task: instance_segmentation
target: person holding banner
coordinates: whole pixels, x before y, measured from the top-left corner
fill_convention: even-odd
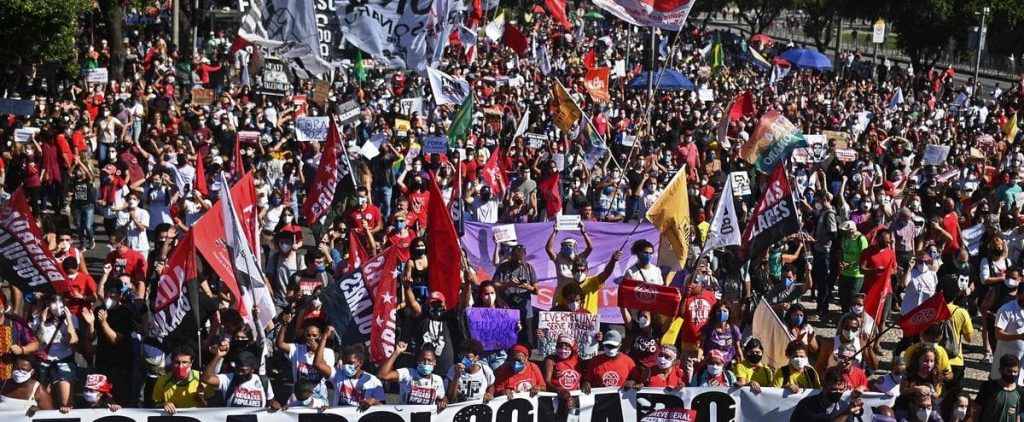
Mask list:
[[[620,353],[621,344],[623,339],[622,334],[615,330],[610,330],[603,334],[602,347],[604,353],[593,358],[589,363],[584,379],[581,383],[581,390],[586,394],[590,394],[591,386],[632,388],[638,385],[643,385],[639,381],[642,375],[632,358],[627,355]]]
[[[779,388],[779,387],[788,389],[791,393],[797,393],[801,389],[806,389],[821,388],[820,377],[814,367],[809,365],[807,346],[801,342],[794,340],[787,345],[786,350],[786,355],[789,359],[789,364],[778,369],[773,378],[773,386]]]
[[[11,378],[4,381],[0,388],[0,411],[9,410],[24,412],[26,416],[31,417],[39,410],[53,410],[54,406],[50,395],[39,381],[33,378],[38,363],[35,357],[30,355],[18,355],[13,358]]]
[[[394,369],[395,362],[408,348],[408,343],[399,340],[396,344],[394,353],[382,364],[378,372],[379,379],[384,382],[399,382],[400,404],[436,405],[439,412],[447,406],[443,378],[433,373],[436,361],[436,356],[432,347],[428,345],[421,348],[418,354],[416,367]]]
[[[840,400],[847,388],[844,378],[837,371],[831,371],[825,374],[823,384],[823,390],[817,394],[806,397],[800,400],[790,418],[791,422],[838,422],[857,421],[863,410],[863,399],[855,398],[848,403],[844,403]]]
[[[232,363],[234,371],[220,374],[216,373],[229,350],[225,344],[211,346],[210,351],[213,355],[203,372],[201,379],[208,385],[216,389],[223,397],[227,407],[240,407],[280,409],[281,405],[275,398],[272,387],[267,377],[254,373],[259,362],[255,356],[248,352],[241,352]]]
[[[568,394],[573,391],[579,390],[583,374],[584,362],[580,359],[577,347],[573,338],[564,334],[557,339],[555,353],[545,357],[543,371],[544,381],[549,391],[556,393],[560,399],[567,402],[571,399]]]
[[[511,400],[516,393],[529,392],[531,398],[536,396],[538,392],[547,388],[546,381],[537,365],[529,361],[530,351],[525,345],[517,344],[509,350],[509,360],[495,371],[494,375],[495,379],[493,387],[494,394],[504,394]]]
[[[772,386],[775,369],[763,361],[764,355],[764,348],[761,341],[756,338],[750,338],[744,345],[744,350],[743,352],[744,360],[737,363],[734,367],[734,371],[736,378],[735,386],[749,386],[754,394],[760,394],[762,386]]]
[[[481,400],[486,403],[493,399],[495,392],[495,375],[490,366],[479,360],[484,352],[482,343],[476,339],[470,338],[463,341],[459,348],[460,361],[450,368],[446,376],[448,384],[447,397],[449,403],[454,403],[473,400]]]
[[[335,389],[334,401],[333,406],[357,406],[360,411],[366,411],[369,407],[385,403],[385,398],[383,386],[377,377],[364,371],[363,367],[366,361],[366,357],[361,344],[349,346],[341,353],[338,362],[332,365],[325,358],[326,345],[327,341],[334,333],[334,327],[329,325],[325,334],[319,339],[314,358],[314,365],[323,379],[329,380]],[[309,385],[315,388],[318,385],[310,381]],[[335,353],[331,350],[332,358]]]
[[[661,387],[675,390],[679,390],[689,385],[692,374],[685,372],[681,367],[679,363],[679,353],[675,346],[669,345],[662,345],[657,356],[657,364],[656,368],[649,369],[647,379],[645,386],[650,387]]]

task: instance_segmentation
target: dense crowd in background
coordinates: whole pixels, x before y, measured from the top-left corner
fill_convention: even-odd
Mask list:
[[[521,57],[481,36],[476,59],[468,65],[462,47],[449,46],[438,69],[470,82],[476,101],[471,133],[445,156],[425,153],[406,163],[407,148],[423,136],[446,133],[458,106],[433,107],[428,79],[412,72],[380,68],[367,59],[365,80],[347,66],[333,74],[327,107],[306,103],[308,115],[326,115],[344,101],[356,100],[362,109],[358,122],[340,127],[355,177],[339,184],[335,207],[324,222],[306,222],[299,209],[320,165],[321,145],[296,141],[294,95],[312,95],[313,81],[294,80],[293,90],[280,98],[259,94],[258,48],[231,50],[233,27],[204,37],[197,52],[169,45],[166,22],[125,31],[125,81],[99,85],[67,78],[46,89],[27,75],[9,95],[35,99],[35,114],[1,118],[3,193],[24,192],[48,244],[70,281],[70,292],[47,296],[7,289],[0,318],[0,409],[29,410],[134,406],[176,409],[208,406],[281,407],[373,406],[383,403],[445,405],[522,392],[554,391],[571,406],[569,392],[601,387],[749,386],[823,390],[801,402],[793,418],[844,417],[858,413],[860,401],[839,402],[839,393],[875,391],[899,396],[888,421],[1010,421],[1023,402],[1017,384],[1024,350],[1024,295],[1019,296],[1024,230],[1021,206],[1023,152],[1004,129],[1022,104],[1021,86],[1010,84],[1006,90],[954,82],[953,69],[913,69],[889,63],[877,67],[859,52],[842,52],[832,72],[793,70],[781,80],[749,63],[743,38],[728,38],[725,68],[712,70],[705,48],[717,34],[695,27],[655,35],[665,42],[652,52],[648,32],[613,19],[583,20],[588,10],[578,9],[578,31],[564,31],[543,13],[519,13],[518,26],[551,58],[547,75],[532,54]],[[426,190],[435,181],[451,201],[464,201],[465,220],[487,223],[553,222],[552,207],[590,222],[638,223],[678,171],[687,178],[693,227],[677,341],[661,342],[673,319],[648,312],[623,311],[624,325],[603,324],[600,354],[583,361],[573,338],[560,338],[554,355],[537,356],[533,297],[538,291],[530,255],[556,263],[559,283],[552,310],[598,313],[598,291],[615,266],[634,256],[626,276],[661,285],[671,281],[654,258],[656,244],[636,240],[601,267],[588,261],[589,251],[621,246],[566,241],[556,245],[554,231],[545,251],[528,251],[521,245],[500,245],[494,277],[483,279],[465,262],[459,298],[428,291]],[[258,141],[240,145],[241,166],[254,176],[258,199],[262,264],[278,312],[271,326],[255,328],[226,305],[234,299],[209,269],[201,273],[202,301],[214,304],[200,343],[169,343],[145,335],[155,285],[176,243],[216,202],[225,187],[217,175],[239,164],[234,152],[238,131],[259,131]],[[778,110],[806,134],[845,132],[856,159],[787,164],[804,229],[757,256],[741,260],[736,246],[699,257],[717,202],[734,199],[742,221],[750,215],[765,179],[737,154],[767,110]],[[366,349],[335,334],[314,294],[346,269],[352,235],[371,256],[389,246],[400,251],[398,350],[380,366],[369,363]],[[588,166],[582,142],[552,124],[552,79],[565,85],[608,145],[608,154]],[[487,351],[468,334],[464,310],[472,306],[520,309],[520,344],[508,350]],[[885,351],[875,335],[896,318],[936,295],[944,296],[953,317]],[[715,97],[702,102],[695,90],[655,91],[625,87],[631,76],[650,67],[652,55],[658,66],[676,69]],[[585,57],[594,51],[599,67],[627,60],[626,75],[611,80],[611,101],[595,102],[584,87]],[[750,330],[753,303],[763,297],[771,303],[794,340],[788,344],[767,344]],[[974,396],[963,390],[966,357],[961,343],[980,335],[991,374]],[[78,46],[85,69],[111,65],[102,25],[84,32]],[[864,316],[865,291],[873,283],[892,283],[889,323]],[[718,124],[734,96],[751,90],[756,113],[728,125],[726,139],[718,139]],[[482,168],[499,145],[510,187],[497,194],[483,181]],[[725,179],[738,170],[752,176],[753,193],[721,199]],[[951,146],[944,165],[922,165],[926,144]],[[528,111],[530,132],[549,137],[539,149],[513,134]],[[398,99],[425,97],[425,113],[401,116]],[[356,151],[379,133],[385,137],[380,154],[369,160]],[[198,106],[188,97],[194,86],[215,90],[213,104]],[[537,186],[556,176],[562,204],[552,204]],[[761,361],[769,349],[784,350],[789,364],[774,369]],[[969,245],[962,231],[981,224],[981,240]],[[15,128],[39,127],[31,139],[15,142]],[[209,194],[195,187],[201,159]],[[399,134],[394,118],[408,118],[412,128]],[[770,58],[787,46],[757,45]],[[834,338],[818,335],[820,327],[835,328]],[[897,88],[906,100],[891,107]]]

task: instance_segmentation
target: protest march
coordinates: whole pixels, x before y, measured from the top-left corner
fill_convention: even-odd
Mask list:
[[[64,7],[74,11],[51,40],[73,58],[57,64],[41,46],[0,66],[0,348],[0,419],[35,421],[377,421],[381,422],[586,421],[633,422],[763,421],[1020,422],[1024,387],[1024,154],[1018,120],[1024,103],[1024,74],[1006,80],[966,78],[955,69],[837,47],[828,51],[723,24],[751,18],[750,1],[708,6],[709,0],[471,1],[230,0],[134,1],[32,0],[34,13]],[[786,27],[806,17],[799,1],[770,17],[768,27]]]

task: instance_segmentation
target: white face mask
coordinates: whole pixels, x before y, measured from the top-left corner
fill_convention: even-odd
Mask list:
[[[640,328],[645,328],[649,326],[650,326],[650,322],[649,318],[643,316],[639,316],[637,319],[637,324],[638,324]]]
[[[956,407],[958,408],[954,409],[953,416],[956,419],[965,419],[967,415],[967,407]]]
[[[608,357],[612,358],[616,357],[619,353],[619,348],[617,347],[612,349],[607,349],[606,348],[605,353]]]
[[[14,370],[12,373],[12,378],[15,383],[21,384],[27,381],[31,378],[32,373],[31,369],[30,371],[18,370]]]
[[[97,391],[87,391],[82,394],[85,400],[85,401],[91,404],[96,403],[99,401],[101,393]]]
[[[790,359],[790,365],[797,369],[799,369],[805,367],[808,363],[807,357],[799,356]]]
[[[916,416],[918,420],[923,422],[928,421],[933,410],[929,409],[920,409],[916,411]]]
[[[293,216],[291,215],[285,215],[283,218],[284,222],[287,224],[291,224],[293,220]]]
[[[484,295],[484,301],[488,304],[494,304],[496,299],[496,294],[494,293],[489,293]]]
[[[106,298],[104,302],[104,308],[108,310],[112,309],[116,303],[112,298]]]
[[[575,311],[580,308],[579,307],[579,302],[574,301],[566,303],[566,307],[571,311]]]
[[[278,245],[282,253],[287,253],[291,251],[292,245],[287,243],[282,243]]]
[[[583,281],[584,281],[586,274],[581,272],[582,273],[573,273],[574,279],[579,283],[581,283]]]
[[[657,361],[658,367],[662,369],[666,369],[673,365],[673,360],[659,356]]]
[[[723,365],[716,364],[712,364],[707,367],[708,371],[712,376],[716,376],[722,373],[723,371]]]
[[[134,208],[138,206],[139,205],[139,201],[135,199],[131,199],[130,201],[129,199],[129,206],[132,208]]]
[[[859,329],[846,329],[844,330],[843,331],[843,336],[848,340],[852,340],[857,337],[858,333],[859,333]]]

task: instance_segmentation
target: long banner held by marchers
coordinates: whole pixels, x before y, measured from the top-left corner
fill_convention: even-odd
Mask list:
[[[46,294],[62,293],[68,290],[68,283],[62,268],[62,263],[58,263],[42,240],[42,236],[27,202],[23,191],[18,189],[5,205],[0,208],[0,275],[24,292],[38,292]]]
[[[579,406],[579,421],[640,422],[663,416],[657,411],[665,409],[686,409],[696,412],[698,421],[727,421],[788,422],[800,400],[818,394],[818,390],[803,390],[794,394],[780,388],[762,388],[760,395],[754,395],[749,388],[706,388],[690,387],[673,393],[660,388],[645,388],[638,391],[613,388],[594,388],[590,394],[573,393]],[[531,398],[527,393],[518,393],[511,399],[500,396],[485,404],[480,401],[451,404],[440,413],[435,406],[413,405],[378,405],[360,413],[355,406],[327,408],[322,414],[315,409],[294,408],[273,412],[264,409],[232,408],[179,409],[172,419],[182,422],[228,422],[235,421],[258,422],[488,422],[530,422],[560,420],[555,413],[556,394],[543,392]],[[32,417],[26,417],[23,411],[0,411],[0,419],[38,422],[58,420],[72,422],[101,422],[126,420],[145,421],[154,418],[169,418],[163,409],[145,409],[123,408],[115,413],[105,409],[75,409],[65,414],[58,411],[39,411]],[[882,405],[893,405],[895,399],[879,393],[864,393],[861,398],[864,402],[862,420],[871,420],[871,408]],[[848,392],[840,399],[839,408],[845,408],[852,399]]]
[[[594,4],[621,19],[634,25],[643,26],[652,26],[668,30],[679,31],[686,20],[695,1],[692,0],[593,0]]]
[[[787,236],[800,230],[800,219],[784,166],[778,166],[772,174],[757,206],[747,223],[742,239],[742,247],[743,256],[750,258],[755,258],[765,251],[775,242]]]

